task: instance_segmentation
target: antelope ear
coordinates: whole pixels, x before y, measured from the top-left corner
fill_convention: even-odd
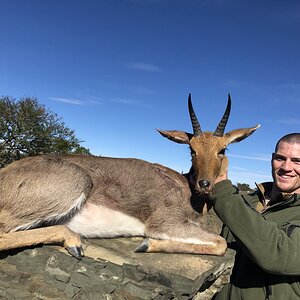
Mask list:
[[[259,123],[258,125],[255,126],[250,128],[246,128],[233,130],[225,134],[225,136],[227,139],[228,144],[242,141],[243,140],[252,134],[254,131],[260,127]]]
[[[192,134],[181,131],[177,131],[173,130],[171,131],[167,131],[156,129],[163,137],[168,138],[168,139],[177,143],[185,144],[189,144],[190,139],[194,136]]]

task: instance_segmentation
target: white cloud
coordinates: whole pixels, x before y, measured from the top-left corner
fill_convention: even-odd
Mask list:
[[[232,166],[231,169],[237,170],[240,171],[245,171],[248,169],[239,167]]]
[[[233,176],[238,178],[243,177],[249,178],[262,179],[270,179],[271,177],[271,175],[267,174],[260,173],[256,172],[233,172],[232,175]]]
[[[126,66],[131,69],[139,70],[143,71],[156,72],[160,71],[160,68],[152,64],[143,63],[137,62],[133,62],[131,63],[127,63]]]
[[[288,119],[282,119],[278,121],[279,123],[284,124],[300,125],[300,118],[290,118]]]
[[[269,162],[271,158],[270,155],[263,155],[265,154],[254,156],[241,155],[231,154],[225,154],[229,157],[239,158],[244,159],[256,160],[261,161],[265,161]]]
[[[112,103],[110,102],[126,105],[143,105],[141,102],[135,99],[125,98],[107,98],[96,96],[91,95],[83,96],[84,100],[71,98],[57,97],[50,97],[49,99],[51,100],[60,102],[72,105],[85,106],[93,106],[102,103],[102,104],[107,103]]]
[[[116,98],[111,100],[113,102],[124,104],[134,105],[139,103],[137,102],[139,101],[132,99],[120,98]]]
[[[81,100],[77,99],[64,98],[60,97],[51,97],[48,99],[52,100],[65,103],[67,104],[76,105],[85,105],[85,102]]]

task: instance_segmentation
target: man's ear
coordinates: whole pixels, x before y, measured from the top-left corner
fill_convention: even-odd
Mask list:
[[[168,138],[168,139],[177,143],[185,144],[189,144],[190,139],[193,137],[193,134],[187,133],[182,131],[170,130],[172,131],[167,131],[156,129],[163,137]]]

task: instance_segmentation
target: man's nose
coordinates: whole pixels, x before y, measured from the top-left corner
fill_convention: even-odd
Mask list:
[[[293,169],[293,165],[291,160],[287,159],[283,162],[283,163],[281,167],[282,169],[287,170],[291,170]]]

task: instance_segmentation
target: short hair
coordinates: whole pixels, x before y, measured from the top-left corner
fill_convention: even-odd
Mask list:
[[[300,133],[298,132],[294,133],[287,134],[280,138],[276,144],[275,149],[275,153],[277,152],[279,144],[282,142],[286,142],[291,144],[294,143],[299,143],[300,145]]]

